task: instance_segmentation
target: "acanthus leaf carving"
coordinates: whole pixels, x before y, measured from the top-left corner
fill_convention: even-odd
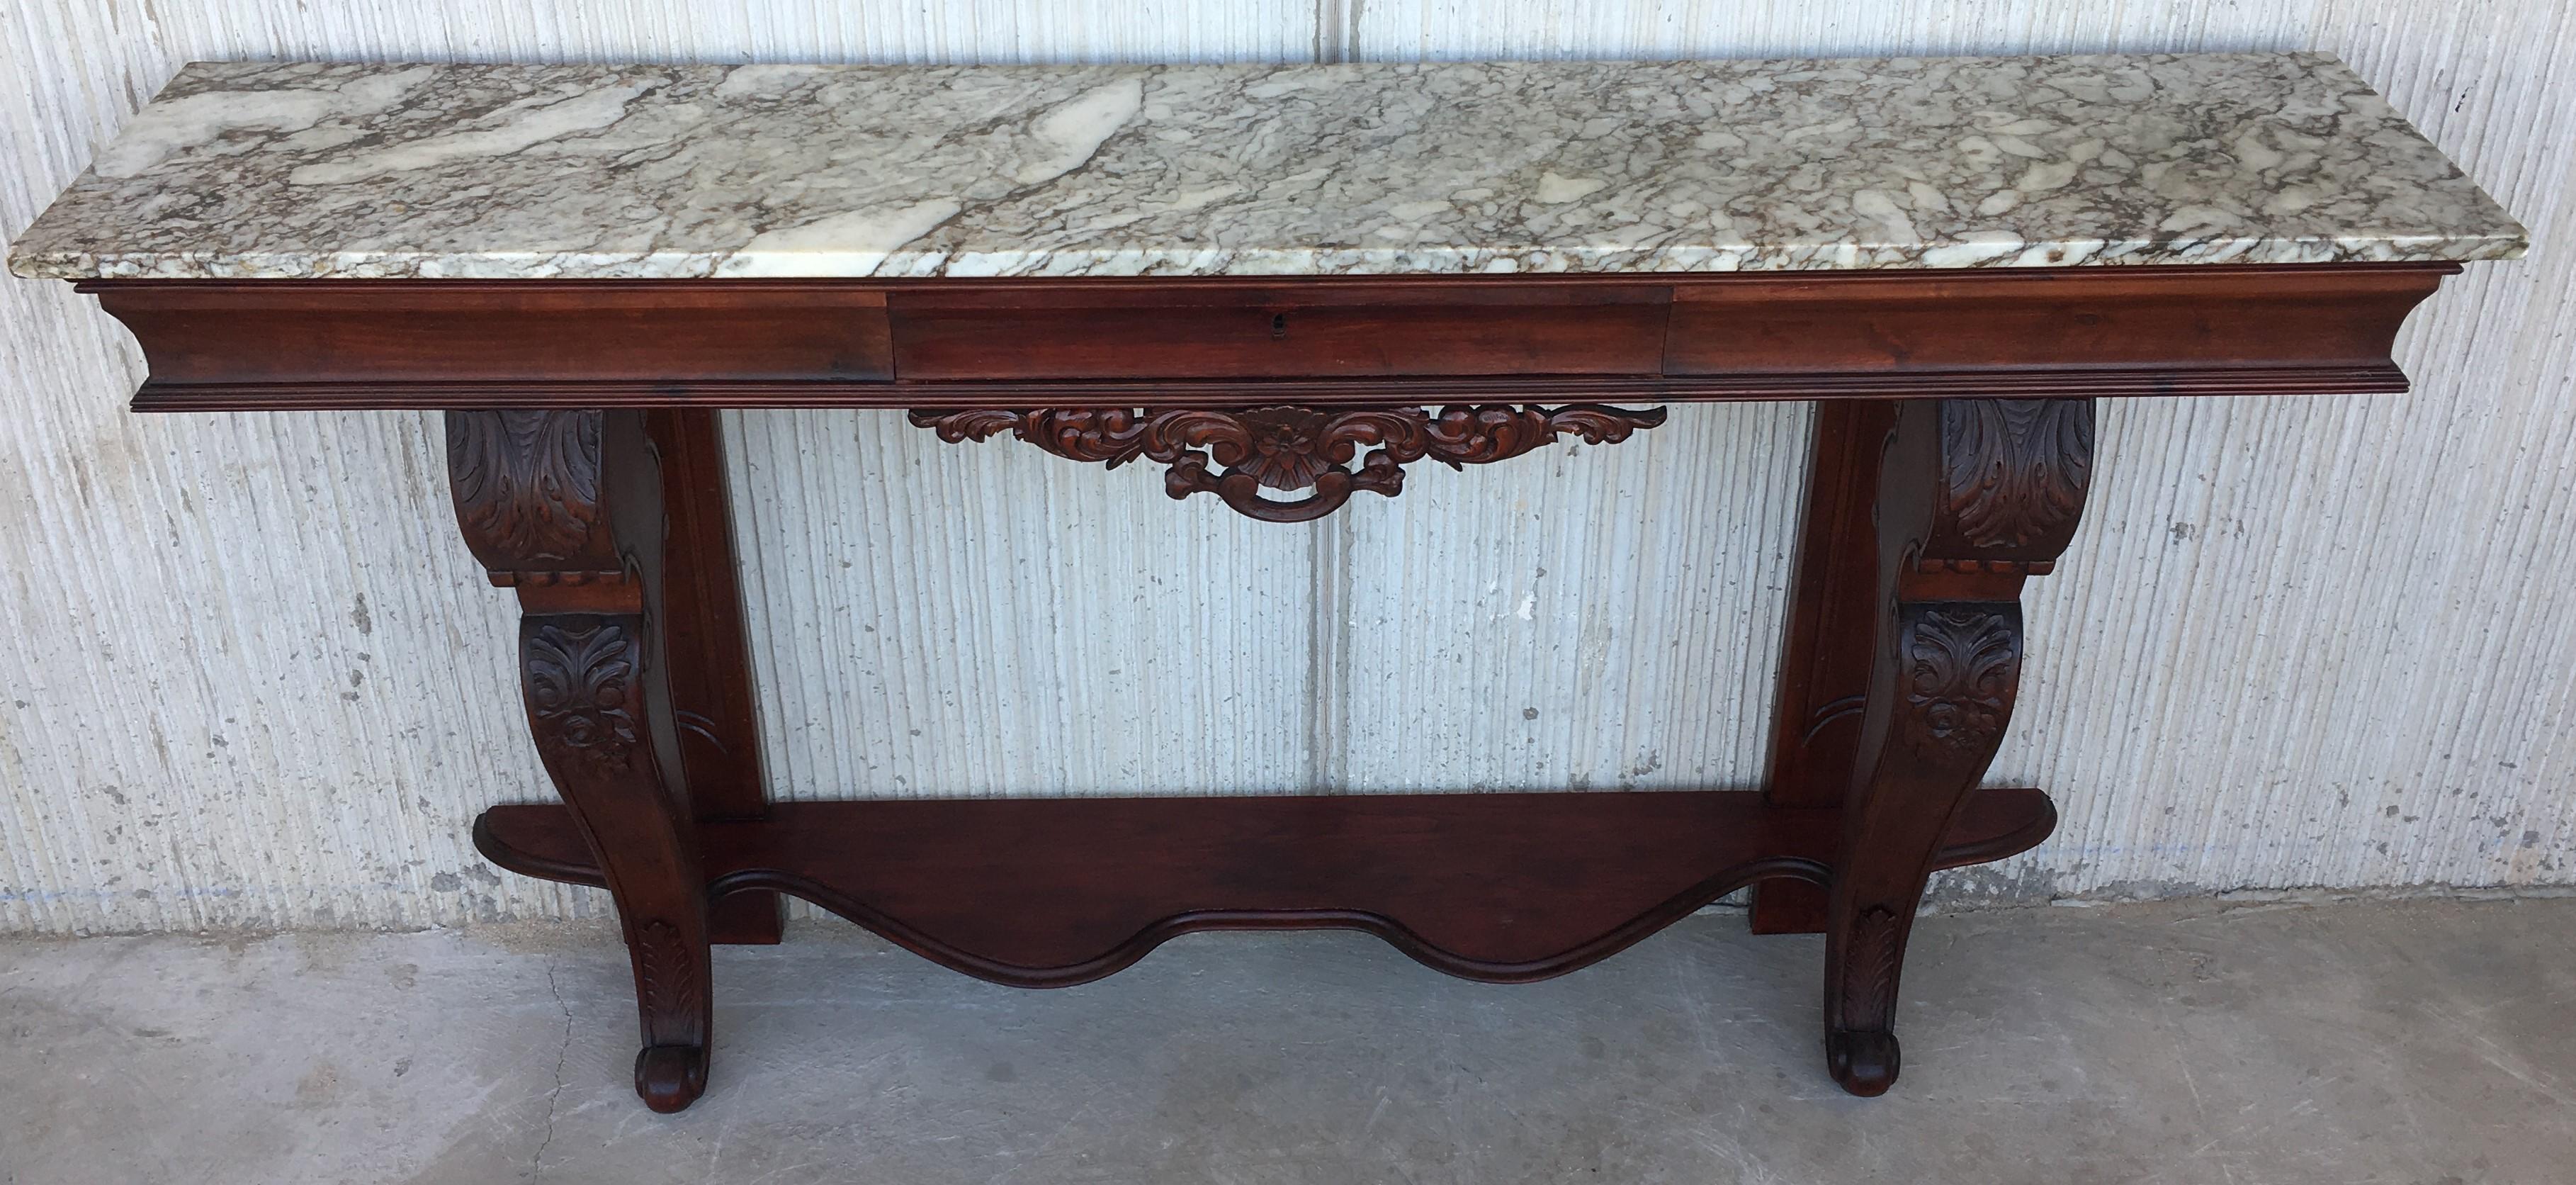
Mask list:
[[[1167,465],[1166,490],[1174,499],[1211,491],[1240,513],[1269,521],[1307,521],[1332,512],[1354,492],[1401,493],[1405,464],[1428,457],[1456,467],[1507,460],[1569,434],[1591,443],[1615,442],[1665,421],[1665,409],[1633,410],[1602,405],[1538,406],[1486,405],[1443,407],[1436,417],[1421,407],[1333,408],[1282,405],[1241,410],[1168,409],[915,410],[910,421],[949,442],[990,439],[1007,428],[1021,439],[1058,456],[1116,467],[1141,457]],[[1294,502],[1262,498],[1260,490],[1315,492]]]
[[[1944,533],[1972,550],[2009,553],[2005,555],[1943,558],[2045,559],[2054,556],[2072,533],[2089,485],[2094,437],[2094,410],[2090,399],[1946,399],[1940,405],[1943,493],[1940,507]]]
[[[1989,752],[2004,732],[2017,684],[2020,650],[2017,609],[1988,603],[1931,604],[1905,615],[1901,640],[1904,665],[1905,722],[1917,750],[1945,750],[1965,754]]]
[[[947,443],[988,440],[991,436],[1018,426],[1021,419],[1019,413],[1003,410],[980,409],[942,415],[935,424],[924,424],[917,412],[912,416],[916,426],[935,426],[939,438]]]
[[[1553,441],[1559,430],[1547,408],[1487,405],[1471,407],[1445,407],[1428,425],[1434,457],[1457,469],[1467,463],[1490,463],[1518,456]]]
[[[587,555],[603,527],[600,502],[601,416],[593,411],[506,410],[448,411],[445,420],[451,491],[464,533],[476,554],[495,570],[530,569]]]
[[[628,625],[609,621],[585,627],[550,621],[532,626],[524,644],[524,667],[527,693],[539,746],[611,765],[624,764],[643,737],[636,682],[642,657],[635,633]]]
[[[1008,420],[1019,436],[1044,450],[1074,460],[1105,463],[1111,470],[1134,460],[1146,450],[1145,426],[1133,412],[1122,409],[1068,409],[1025,413],[978,410],[956,413],[982,424],[997,416]],[[1000,429],[989,429],[973,438],[981,441],[999,433]],[[914,423],[921,424],[921,413],[915,412]]]
[[[1840,1025],[1853,1030],[1883,1029],[1894,1008],[1897,983],[1904,952],[1903,929],[1895,912],[1883,904],[1873,904],[1859,912],[1851,925],[1843,955],[1849,969],[1841,977]]]
[[[667,920],[653,919],[635,927],[633,943],[637,970],[638,1000],[642,1014],[658,1026],[672,1026],[683,1031],[679,1034],[656,1034],[650,1043],[668,1043],[667,1036],[680,1035],[686,1045],[704,1039],[687,1031],[695,1029],[703,995],[697,961],[692,946],[684,940],[679,928]]]

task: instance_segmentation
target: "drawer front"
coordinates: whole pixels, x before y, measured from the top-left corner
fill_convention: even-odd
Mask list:
[[[2071,268],[1978,273],[1751,275],[1677,285],[1666,373],[1672,376],[2062,368],[2385,367],[2398,326],[2443,273],[2438,269],[2209,268]]]
[[[130,327],[143,345],[155,384],[582,382],[684,383],[714,381],[884,380],[892,371],[882,291],[796,283],[372,281],[246,282],[103,286],[101,304]]]
[[[1583,289],[1522,288],[1423,294],[1356,292],[1319,294],[1269,289],[1176,293],[1049,292],[1008,305],[1009,296],[899,292],[889,296],[896,376],[906,380],[973,379],[1259,378],[1388,375],[1655,374],[1662,364],[1669,293],[1660,288],[1595,286]]]

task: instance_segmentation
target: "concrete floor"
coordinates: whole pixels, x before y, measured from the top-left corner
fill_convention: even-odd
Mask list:
[[[395,935],[309,934],[247,939],[115,938],[0,941],[0,1182],[988,1182],[1856,1182],[2571,1182],[2576,1171],[2576,899],[2509,902],[2018,910],[1929,918],[1919,927],[1905,987],[1906,1076],[1886,1099],[1846,1098],[1823,1075],[1814,1015],[1819,941],[1748,936],[1739,917],[1699,916],[1596,968],[1538,986],[1490,987],[1444,978],[1359,935],[1198,935],[1179,940],[1108,982],[1054,993],[995,988],[940,970],[845,926],[804,924],[782,948],[718,951],[719,1043],[711,1092],[683,1116],[653,1116],[628,1093],[635,1038],[623,956],[603,928],[535,927]]]

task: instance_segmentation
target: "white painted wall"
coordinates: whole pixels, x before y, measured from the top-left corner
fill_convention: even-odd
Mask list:
[[[2399,356],[2420,387],[2406,398],[2121,403],[2106,411],[2100,486],[2063,574],[2034,584],[2025,706],[1995,778],[2049,786],[2066,816],[2053,843],[1951,884],[1953,898],[2191,894],[2244,887],[2576,884],[2576,276],[2567,192],[2576,187],[2576,16],[2567,5],[2484,0],[1996,0],[1657,4],[986,0],[908,4],[325,0],[5,0],[0,35],[0,234],[15,234],[181,62],[200,57],[937,61],[1721,56],[2317,47],[2342,54],[2535,230],[2530,261],[2472,268],[2409,325]],[[1799,407],[1687,408],[1640,440],[1458,474],[1421,468],[1398,501],[1368,500],[1314,527],[1252,525],[1202,499],[1174,505],[1143,469],[1106,474],[1015,446],[941,447],[888,414],[758,413],[730,416],[772,765],[786,795],[1740,785],[1757,775],[1806,415]],[[142,368],[123,332],[65,285],[0,279],[0,931],[444,924],[601,911],[598,898],[487,871],[464,838],[482,805],[545,793],[514,704],[508,599],[485,587],[453,534],[428,417],[398,414],[131,417],[120,409]]]

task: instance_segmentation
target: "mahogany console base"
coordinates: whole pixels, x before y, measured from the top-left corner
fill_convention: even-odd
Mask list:
[[[769,889],[809,900],[945,967],[1008,986],[1057,988],[1099,979],[1131,965],[1169,937],[1200,930],[1352,929],[1373,933],[1429,967],[1474,980],[1516,984],[1568,973],[1613,954],[1739,887],[1780,879],[1826,884],[1843,828],[1840,810],[1772,806],[1756,791],[837,801],[772,803],[763,819],[707,824],[698,829],[709,898]],[[513,803],[488,809],[475,826],[476,847],[499,867],[533,877],[600,887],[605,879],[567,806]],[[1939,869],[2001,859],[2041,842],[2056,822],[2052,803],[2037,789],[1993,789],[1972,794],[1934,858]]]
[[[779,894],[808,898],[944,965],[1000,983],[1074,984],[1115,972],[1172,935],[1196,929],[1341,927],[1371,931],[1439,970],[1499,983],[1547,978],[1607,956],[1733,889],[1757,883],[1756,929],[1825,934],[1825,1064],[1847,1091],[1873,1096],[1893,1085],[1899,1066],[1894,1024],[1906,935],[1932,872],[2024,851],[2048,835],[2054,813],[2037,790],[1977,790],[2018,696],[2023,580],[2047,572],[2072,535],[2090,475],[2094,408],[2090,399],[1837,402],[1820,413],[1768,781],[1756,791],[777,803],[764,800],[716,425],[704,409],[449,411],[451,485],[468,546],[519,600],[522,689],[536,745],[562,803],[497,807],[478,823],[478,845],[506,869],[606,887],[616,898],[635,970],[642,1035],[636,1087],[655,1110],[682,1109],[704,1091],[713,1027],[710,944],[776,941]],[[1655,419],[1605,408],[1519,409],[1497,405],[1426,417],[1390,410],[1309,414],[1292,409],[1145,417],[1141,448],[1192,473],[1204,465],[1180,447],[1200,439],[1231,469],[1297,455],[1299,424],[1474,462],[1527,450],[1569,415],[1604,436]],[[1033,441],[1081,459],[1122,459],[1139,416],[1111,411],[1011,415]],[[1234,489],[1251,511],[1301,517],[1391,473],[1348,469],[1341,444],[1315,458],[1316,496],[1293,504]],[[1168,420],[1195,434],[1158,454],[1149,434]],[[1211,479],[1246,486],[1249,470]]]
[[[654,1110],[683,1109],[706,1088],[713,1035],[711,943],[777,941],[780,896],[807,898],[947,967],[1008,985],[1051,986],[1097,979],[1190,929],[1343,927],[1372,931],[1433,968],[1497,983],[1542,979],[1604,958],[1730,890],[1752,885],[1754,930],[1824,934],[1821,1052],[1834,1081],[1860,1096],[1886,1092],[1901,1068],[1896,1027],[1906,941],[1932,872],[2021,852],[2047,836],[2054,812],[2037,790],[1978,790],[2010,725],[2026,647],[2019,595],[2067,552],[2094,480],[2096,401],[2142,395],[2276,396],[2404,389],[2389,350],[2401,321],[2457,264],[2402,263],[1637,275],[585,281],[92,281],[84,286],[134,331],[152,367],[138,408],[414,408],[445,412],[451,493],[466,547],[519,605],[520,694],[557,803],[495,807],[478,822],[477,845],[503,868],[609,889],[632,960],[640,1027],[637,1091]],[[1481,465],[1533,453],[1565,435],[1602,445],[1658,429],[1662,403],[1748,399],[1818,401],[1764,785],[1756,791],[787,803],[768,801],[716,406],[909,409],[913,423],[955,443],[1008,437],[1070,463],[1160,463],[1171,497],[1209,493],[1252,518],[1293,523],[1401,493],[1406,463]]]

